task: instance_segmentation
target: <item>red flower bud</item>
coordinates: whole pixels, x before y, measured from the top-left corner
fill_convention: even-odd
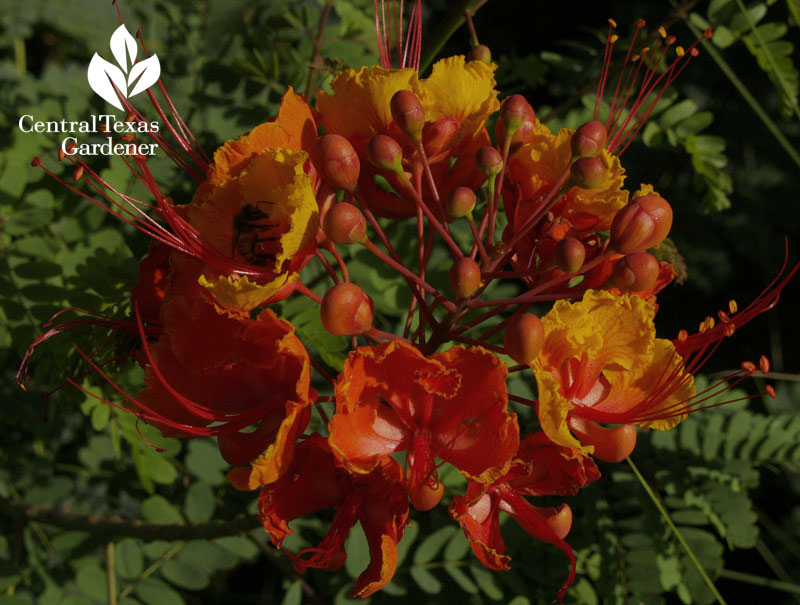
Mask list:
[[[634,199],[624,208],[617,213],[612,223],[610,235],[610,244],[613,249],[624,254],[641,251],[658,246],[668,234],[672,223],[672,210],[667,201],[656,195],[649,195]]]
[[[568,504],[564,503],[557,507],[537,508],[535,510],[536,515],[549,526],[550,529],[562,540],[568,535],[571,528],[573,517],[572,511]]]
[[[470,61],[479,61],[489,63],[492,59],[491,52],[488,46],[480,44],[471,49],[468,53],[467,58]]]
[[[459,122],[453,118],[442,118],[431,125],[425,132],[423,136],[423,144],[425,151],[429,158],[434,156],[439,153],[450,143],[458,128]]]
[[[450,271],[449,278],[452,289],[458,298],[466,298],[472,295],[481,286],[481,272],[477,263],[469,257],[463,257],[455,262]]]
[[[474,191],[467,187],[458,187],[451,192],[446,202],[446,209],[449,216],[453,218],[458,218],[466,216],[474,209],[476,202],[476,197]]]
[[[645,252],[630,253],[617,261],[614,267],[611,277],[611,283],[621,290],[628,292],[639,292],[649,289],[655,282],[659,273],[659,266],[657,260],[651,255]]]
[[[503,162],[501,154],[494,147],[488,146],[483,146],[478,151],[476,155],[476,162],[479,169],[488,179],[499,174],[503,167]]]
[[[357,154],[348,140],[342,136],[334,134],[328,134],[321,137],[317,142],[313,151],[313,159],[323,179],[333,187],[351,192],[356,189],[360,168],[360,164]]]
[[[367,149],[367,155],[370,162],[378,168],[391,171],[397,171],[402,169],[402,149],[395,139],[389,136],[383,135],[377,135],[370,140]]]
[[[503,101],[500,110],[500,118],[507,133],[513,133],[527,120],[530,106],[525,98],[519,94],[514,94]]]
[[[571,139],[571,146],[573,157],[592,157],[597,155],[605,147],[607,139],[607,132],[605,126],[599,121],[593,120],[586,123],[575,131]]]
[[[392,116],[398,128],[410,137],[415,141],[421,140],[422,132],[425,122],[425,118],[424,111],[419,100],[415,94],[408,90],[400,90],[394,94],[390,102],[390,108]]]
[[[501,147],[505,144],[506,137],[510,134],[512,147],[522,143],[531,135],[536,122],[535,111],[522,95],[517,94],[505,99],[501,105],[500,116],[496,124],[495,131],[496,140]],[[517,123],[516,129],[512,126]]]
[[[573,185],[583,189],[592,189],[602,184],[606,177],[607,170],[603,161],[595,157],[583,157],[576,160],[571,167],[571,180]]]
[[[570,416],[568,422],[571,429],[583,445],[594,445],[594,457],[602,461],[613,463],[620,462],[628,457],[635,448],[637,436],[636,429],[633,424],[626,424],[614,429],[605,428],[594,422],[572,416]]]
[[[435,487],[428,482],[423,484],[418,487],[413,486],[409,486],[409,495],[412,506],[417,510],[422,511],[430,510],[437,506],[441,500],[444,492],[444,486],[442,482],[437,481]]]
[[[566,273],[574,273],[582,267],[585,259],[585,247],[578,239],[567,237],[558,242],[555,247],[555,262],[558,268]]]
[[[357,207],[352,204],[346,202],[342,202],[332,206],[325,215],[323,222],[323,230],[325,234],[331,241],[341,244],[350,244],[363,242],[366,237],[366,222],[364,216]]]
[[[503,343],[507,354],[520,364],[530,364],[537,356],[543,347],[545,339],[544,328],[539,317],[531,313],[525,313],[517,315],[513,315],[508,319],[503,337]]]
[[[324,296],[321,305],[321,317],[323,325],[328,332],[335,335],[354,335],[363,333],[369,330],[372,325],[374,309],[372,301],[368,295],[359,287],[351,283],[340,283],[328,290]]]

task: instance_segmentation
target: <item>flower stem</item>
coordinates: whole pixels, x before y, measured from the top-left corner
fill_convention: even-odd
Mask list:
[[[115,549],[113,540],[109,540],[106,545],[105,552],[105,562],[106,564],[108,605],[117,605],[117,590],[115,566]]]
[[[445,16],[440,22],[438,27],[428,39],[422,54],[420,65],[420,73],[424,72],[432,63],[434,59],[444,46],[447,41],[465,21],[465,12],[469,12],[473,14],[489,0],[462,0],[459,2],[454,2]]]
[[[726,601],[719,592],[705,570],[695,554],[686,541],[672,520],[668,512],[657,495],[642,475],[630,456],[627,461],[632,470],[654,504],[672,531],[695,566],[720,605],[726,605]]]

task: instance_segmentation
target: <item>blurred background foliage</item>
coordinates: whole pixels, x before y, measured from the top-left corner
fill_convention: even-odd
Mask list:
[[[81,328],[50,340],[37,351],[27,393],[12,383],[25,350],[52,315],[68,305],[125,318],[130,312],[128,299],[147,240],[29,165],[35,155],[55,170],[59,134],[21,134],[16,123],[24,113],[41,120],[79,119],[108,110],[86,85],[86,66],[94,51],[105,52],[117,13],[107,0],[1,1],[0,9],[0,277],[0,604],[185,603],[348,603],[347,591],[368,560],[363,535],[357,526],[349,537],[347,565],[337,575],[313,571],[301,578],[269,546],[254,517],[254,494],[235,493],[225,482],[226,465],[211,441],[164,439],[158,431],[62,382],[72,376],[89,391],[114,398],[110,387],[88,376],[73,343],[107,360],[131,348],[99,330]],[[524,93],[551,128],[579,125],[590,116],[608,17],[617,19],[623,38],[636,18],[646,18],[651,30],[662,23],[686,46],[709,25],[715,34],[661,102],[640,138],[623,155],[630,190],[650,181],[674,206],[676,217],[672,238],[686,265],[686,280],[660,295],[659,331],[669,338],[735,299],[745,305],[777,274],[787,251],[791,262],[800,258],[798,56],[800,5],[796,0],[692,0],[682,3],[619,0],[606,2],[497,0],[484,4],[475,17],[479,39],[494,51],[501,94]],[[778,373],[777,399],[755,399],[699,413],[668,433],[642,435],[633,459],[726,601],[786,603],[800,600],[800,417],[798,280],[785,290],[782,304],[725,343],[705,371],[722,372],[766,352]],[[121,5],[131,32],[142,26],[149,49],[160,56],[165,86],[207,152],[273,115],[287,84],[305,92],[323,0],[146,0]],[[710,603],[715,597],[628,464],[601,466],[604,478],[568,501],[576,514],[570,540],[578,555],[578,577],[566,600],[575,603]],[[480,567],[443,506],[429,514],[416,515],[403,540],[396,578],[373,602],[549,603],[567,570],[564,557],[509,526],[505,534],[514,571],[494,574]],[[371,0],[333,1],[313,84],[325,86],[339,68],[376,62]],[[400,322],[409,298],[395,278],[368,255],[353,254],[348,266],[366,282],[387,329]],[[323,332],[315,308],[293,298],[279,306],[313,354],[335,369],[346,355],[346,342]],[[425,39],[446,42],[439,56],[467,52],[469,39],[463,27],[445,41],[436,31],[458,2],[425,1]],[[150,166],[163,188],[179,203],[191,199],[190,181],[159,157]],[[122,161],[97,156],[92,166],[110,182],[132,194],[141,193]],[[329,517],[322,515],[297,522],[288,549],[317,543]],[[136,393],[140,370],[120,362],[112,374],[124,389]],[[459,474],[445,468],[446,499],[464,488]],[[513,392],[530,395],[530,377],[517,373],[509,385]],[[518,406],[522,424],[536,426],[528,410]],[[58,388],[43,404],[42,394]]]

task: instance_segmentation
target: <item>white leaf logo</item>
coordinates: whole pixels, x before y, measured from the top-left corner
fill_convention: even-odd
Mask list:
[[[124,109],[116,92],[114,89],[114,85],[123,97],[127,97],[127,87],[125,74],[116,66],[100,57],[99,54],[95,53],[90,63],[88,70],[88,77],[89,83],[94,92],[112,105],[119,109]]]
[[[131,97],[145,90],[154,84],[158,79],[160,75],[160,64],[157,55],[153,55],[144,60],[133,65],[128,76],[128,87],[132,86],[136,82],[135,86],[128,96]]]
[[[121,98],[129,98],[144,91],[154,84],[160,77],[160,63],[158,58],[155,54],[140,62],[136,63],[137,49],[136,41],[124,25],[120,25],[111,36],[110,43],[112,54],[118,66],[102,58],[98,53],[94,54],[90,62],[87,75],[90,86],[96,94],[118,109],[124,109]]]
[[[135,61],[137,53],[137,45],[135,40],[128,31],[124,25],[120,25],[110,38],[110,47],[115,59],[124,72],[128,72],[128,58],[132,66]]]

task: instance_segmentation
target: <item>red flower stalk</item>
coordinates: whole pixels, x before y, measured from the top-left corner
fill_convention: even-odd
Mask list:
[[[403,42],[404,0],[399,0],[399,9],[397,0],[391,0],[391,8],[387,15],[386,0],[378,0],[374,0],[375,14],[375,23],[380,65],[385,68],[390,69],[394,67],[391,47],[394,42],[396,52],[397,68],[401,69],[409,67],[419,72],[421,58],[422,44],[422,27],[421,0],[413,0],[413,6],[409,20],[409,25],[405,40]],[[392,42],[392,32],[395,38]]]
[[[523,440],[507,473],[489,485],[470,480],[465,496],[454,496],[450,509],[451,516],[459,522],[475,554],[482,563],[491,569],[500,570],[508,569],[510,558],[504,554],[505,547],[500,530],[499,512],[503,511],[512,516],[525,531],[538,540],[552,544],[562,550],[569,558],[571,565],[569,575],[556,596],[562,602],[565,592],[574,580],[576,562],[573,551],[564,540],[571,526],[572,514],[568,504],[563,504],[557,508],[539,508],[529,503],[524,496],[574,495],[586,484],[599,478],[600,474],[594,463],[577,449],[556,445],[542,432],[527,435]]]
[[[676,47],[676,56],[663,71],[659,73],[667,51],[676,41],[675,36],[668,36],[663,27],[659,27],[652,48],[646,47],[636,50],[636,41],[646,22],[642,19],[638,19],[616,84],[609,112],[605,122],[608,137],[606,148],[612,153],[621,147],[617,155],[621,155],[644,125],[663,94],[686,67],[691,59],[699,54],[697,47],[703,38],[695,40],[689,48]],[[610,18],[601,76],[598,85],[595,104],[594,120],[598,120],[610,70],[614,46],[618,38],[614,32],[617,24]],[[711,30],[705,30],[704,38],[711,38]]]
[[[287,553],[297,571],[301,573],[311,568],[338,570],[346,559],[344,544],[351,527],[360,521],[368,542],[371,560],[366,570],[358,577],[351,596],[366,597],[381,589],[391,580],[398,562],[397,545],[403,535],[408,516],[408,502],[402,466],[390,457],[385,458],[368,474],[350,474],[338,464],[324,438],[315,434],[296,447],[294,458],[285,475],[276,481],[264,486],[258,500],[259,517],[273,544],[280,549],[286,536],[293,533],[287,524],[292,520],[316,511],[332,508],[336,509],[329,531],[317,547],[307,548],[296,554]],[[257,459],[251,468],[238,468],[230,472],[229,479],[237,489],[256,489],[263,481]]]

